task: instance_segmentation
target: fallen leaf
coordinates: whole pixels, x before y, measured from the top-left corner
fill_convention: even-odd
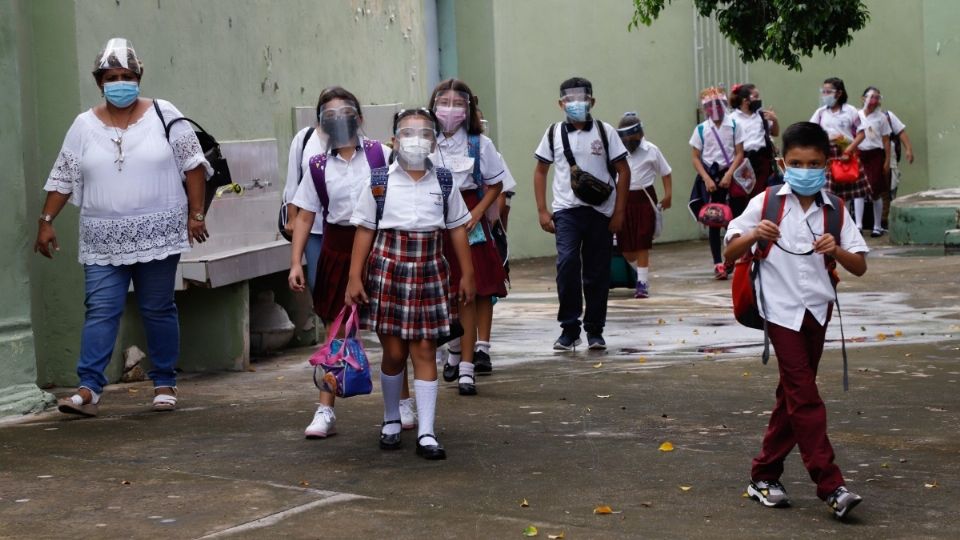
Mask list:
[[[912,354],[910,353],[905,353],[905,355],[903,356],[907,357],[911,357]]]
[[[565,538],[565,534],[562,530],[560,533],[556,534],[548,535],[548,539],[555,540],[561,540]]]
[[[664,452],[670,452],[674,451],[674,445],[670,442],[663,442],[659,447],[659,451]]]
[[[750,373],[748,372],[743,372],[742,376],[745,377],[749,377],[750,375]]]
[[[666,321],[664,319],[660,318],[659,320],[658,318],[658,325],[662,325],[666,324]]]
[[[539,532],[537,528],[536,527],[531,525],[531,526],[526,527],[523,531],[523,536],[528,537],[533,537],[538,536]]]
[[[644,356],[640,356],[637,361],[639,363],[644,363],[646,362],[646,358]]]
[[[302,480],[299,483],[299,485],[303,487],[307,487],[310,485],[308,481]]]
[[[279,376],[275,379],[279,381],[284,380],[285,377],[283,376]]]
[[[130,481],[126,480],[122,480],[121,483],[123,485],[130,485],[131,483]]]
[[[896,330],[894,334],[897,337],[902,337],[903,335],[903,334],[902,330]]]
[[[886,469],[890,468],[890,465],[887,463],[883,463],[879,466],[882,468]]]
[[[680,486],[680,489],[685,492],[690,491],[692,488],[692,486]]]
[[[887,339],[887,335],[883,333],[878,333],[876,337],[878,341],[884,341]]]
[[[593,365],[593,368],[598,368],[602,367],[603,363],[601,362],[598,363]]]
[[[609,398],[612,396],[610,395],[596,395],[597,398],[604,399]]]
[[[741,496],[743,498],[750,498],[750,496],[747,492],[743,492]]]
[[[939,483],[935,480],[931,483],[925,483],[924,486],[926,488],[935,488],[939,487],[938,484]]]
[[[596,506],[592,513],[599,515],[605,515],[614,513],[610,506],[603,505],[601,506]]]
[[[520,506],[524,508],[529,507],[529,504],[527,500],[525,499],[523,499],[520,504]]]
[[[139,390],[135,388],[128,388],[128,393],[133,394],[135,394],[139,392]]]

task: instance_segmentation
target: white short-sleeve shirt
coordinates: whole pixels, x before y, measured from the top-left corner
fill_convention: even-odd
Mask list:
[[[767,321],[799,332],[806,310],[810,311],[821,325],[825,324],[829,304],[834,300],[834,289],[821,254],[799,255],[790,254],[774,245],[762,265],[760,275],[762,281],[763,299],[759,301],[761,313],[766,313]],[[779,226],[781,236],[778,242],[786,249],[800,254],[810,250],[815,239],[824,234],[824,212],[821,205],[831,204],[826,191],[821,191],[817,200],[804,212],[798,199],[787,183],[778,190],[777,195],[786,197],[782,217]],[[724,241],[728,243],[736,236],[745,234],[757,226],[762,218],[764,194],[762,193],[751,199],[744,213],[729,223]],[[869,249],[846,208],[841,207],[844,214],[839,243],[841,248],[852,253],[867,253]]]
[[[572,190],[569,164],[564,156],[561,132],[562,123],[553,124],[544,135],[535,152],[535,156],[540,162],[553,165],[553,202],[552,207],[554,212],[584,206],[590,206],[608,217],[612,216],[614,210],[616,195],[616,182],[608,170],[607,155],[596,127],[597,122],[591,119],[587,122],[585,130],[578,130],[571,124],[567,124],[569,141],[576,164],[583,170],[602,180],[613,183],[614,191],[604,203],[598,206],[592,206],[576,197]],[[627,152],[615,129],[610,124],[599,122],[605,132],[609,147],[609,160],[611,164],[626,157]],[[551,148],[548,133],[553,130],[553,144]]]
[[[635,151],[628,153],[627,158],[631,171],[630,191],[638,190],[653,186],[658,176],[662,177],[672,173],[672,169],[656,145],[644,138]]]
[[[859,119],[858,132],[864,132],[864,139],[858,147],[862,150],[883,149],[883,137],[891,135],[891,127],[890,122],[884,113],[878,108],[868,115],[865,110],[858,111]]]
[[[745,151],[754,151],[762,149],[766,147],[766,137],[763,122],[767,122],[767,129],[772,129],[772,122],[766,121],[759,112],[747,114],[739,109],[735,109],[731,114],[732,119],[736,122],[737,131],[742,133],[743,146]]]
[[[358,193],[365,186],[369,186],[371,173],[363,147],[363,137],[349,160],[344,159],[339,152],[328,153],[324,176],[329,200],[328,214],[326,219],[328,223],[340,225],[349,225],[355,206]],[[322,223],[323,208],[308,164],[303,179],[292,201],[295,206],[317,214],[314,224]],[[392,152],[389,148],[380,144],[386,164]]]
[[[907,127],[891,110],[887,110],[883,113],[888,117],[892,135],[899,135]]]
[[[450,169],[453,174],[454,184],[459,190],[473,190],[478,187],[473,177],[474,159],[469,157],[468,140],[468,135],[465,128],[461,127],[452,136],[448,137],[441,133],[438,137],[437,148],[430,156],[431,161],[438,166]],[[479,148],[480,174],[485,185],[494,185],[503,181],[504,165],[499,153],[490,139],[482,133],[479,137]]]
[[[810,118],[810,122],[819,124],[827,133],[831,140],[841,135],[851,142],[855,136],[859,119],[859,113],[856,108],[848,104],[843,104],[837,112],[827,107],[821,107],[816,110]]]
[[[364,188],[360,190],[355,209],[350,220],[351,224],[375,230],[377,229],[424,232],[447,228],[452,229],[468,223],[471,216],[459,190],[453,189],[447,201],[446,220],[444,216],[444,203],[441,188],[432,164],[420,180],[415,180],[395,161],[389,168],[389,175],[382,217],[378,225],[376,218],[376,204],[369,180]]]
[[[742,144],[744,135],[739,123],[735,123],[731,117],[726,115],[718,128],[712,120],[707,120],[695,127],[689,141],[690,146],[701,151],[701,159],[708,167],[715,163],[722,169],[727,169],[732,163],[735,157],[736,145]]]
[[[309,160],[312,156],[325,152],[326,150],[322,132],[315,128],[304,147],[304,138],[311,127],[301,129],[294,137],[289,148],[286,179],[283,194],[283,204],[293,203],[294,198],[301,183],[302,173],[306,173],[309,181]],[[319,235],[323,233],[323,224],[321,220],[315,220],[310,233]]]

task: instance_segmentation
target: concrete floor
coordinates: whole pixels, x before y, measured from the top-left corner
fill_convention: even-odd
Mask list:
[[[460,398],[452,385],[442,385],[436,427],[450,458],[430,463],[414,456],[415,433],[405,434],[403,451],[386,453],[376,447],[382,409],[379,392],[337,403],[339,435],[326,440],[303,440],[302,430],[310,420],[316,399],[303,349],[260,360],[250,372],[182,377],[180,410],[169,415],[147,412],[151,391],[146,383],[113,386],[105,393],[100,418],[79,420],[48,413],[0,427],[0,538],[490,538],[521,538],[526,526],[537,526],[540,538],[564,533],[566,538],[742,538],[746,537],[957,538],[960,532],[960,292],[957,278],[960,259],[937,256],[935,251],[874,243],[869,272],[862,280],[845,274],[840,293],[850,356],[851,391],[842,392],[839,343],[829,342],[818,381],[829,410],[830,434],[849,486],[866,498],[847,524],[836,521],[818,499],[796,452],[788,461],[784,481],[794,502],[792,509],[768,510],[743,497],[752,456],[757,452],[777,383],[776,365],[759,363],[761,333],[735,325],[729,307],[729,283],[713,282],[705,243],[658,246],[654,256],[653,299],[637,301],[624,289],[612,291],[606,353],[553,353],[549,348],[556,334],[553,268],[550,259],[515,263],[512,295],[496,307],[493,376],[480,378],[478,397]],[[615,514],[594,515],[597,505],[609,505]],[[672,442],[674,452],[658,451],[662,442]],[[835,318],[828,338],[840,338]],[[367,347],[377,364],[378,346]]]

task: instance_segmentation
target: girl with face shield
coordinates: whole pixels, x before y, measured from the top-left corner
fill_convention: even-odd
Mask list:
[[[892,123],[881,109],[882,96],[876,87],[869,86],[862,95],[863,107],[858,113],[859,119],[858,132],[854,142],[859,147],[861,163],[871,191],[873,223],[871,237],[879,237],[883,235],[882,219],[884,198],[890,191],[890,176]],[[857,221],[862,225],[863,221]]]
[[[379,444],[383,450],[395,450],[401,447],[400,393],[407,356],[413,360],[418,420],[417,455],[429,459],[446,459],[445,451],[435,435],[434,424],[438,386],[436,356],[437,341],[451,336],[451,304],[470,305],[475,293],[473,269],[465,225],[471,221],[471,215],[448,169],[436,166],[429,157],[435,146],[437,124],[432,112],[425,109],[401,110],[394,118],[396,159],[390,166],[373,170],[368,184],[361,189],[350,222],[357,227],[351,258],[345,301],[347,305],[361,305],[361,326],[376,332],[382,346],[381,381],[384,403],[384,412]],[[442,247],[443,230],[448,230],[458,264],[463,268],[455,297],[451,297],[448,265]]]
[[[759,91],[754,84],[735,84],[730,92],[729,103],[732,110],[731,116],[738,129],[743,131],[745,157],[749,162],[755,174],[756,182],[754,187],[748,195],[752,196],[764,191],[770,177],[774,171],[774,160],[775,150],[772,137],[779,136],[780,128],[777,117],[773,110],[763,107]],[[739,190],[739,185],[734,183],[732,187]]]

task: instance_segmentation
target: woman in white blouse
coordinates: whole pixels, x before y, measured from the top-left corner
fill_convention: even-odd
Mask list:
[[[143,67],[130,42],[122,38],[113,38],[96,58],[93,75],[106,100],[76,117],[66,135],[64,143],[44,188],[47,192],[34,249],[50,259],[59,248],[53,221],[68,201],[80,208],[79,261],[84,266],[86,311],[77,372],[80,383],[76,394],[58,401],[60,412],[96,417],[102,389],[107,382],[104,372],[111,358],[129,285],[132,278],[147,337],[149,358],[153,367],[149,373],[156,389],[152,408],[161,412],[176,408],[176,368],[179,352],[179,323],[174,297],[175,277],[180,254],[188,250],[193,241],[204,242],[208,236],[204,223],[204,182],[213,172],[193,131],[182,121],[173,126],[168,137],[151,100],[139,97]],[[171,103],[157,100],[166,119],[183,116]]]

